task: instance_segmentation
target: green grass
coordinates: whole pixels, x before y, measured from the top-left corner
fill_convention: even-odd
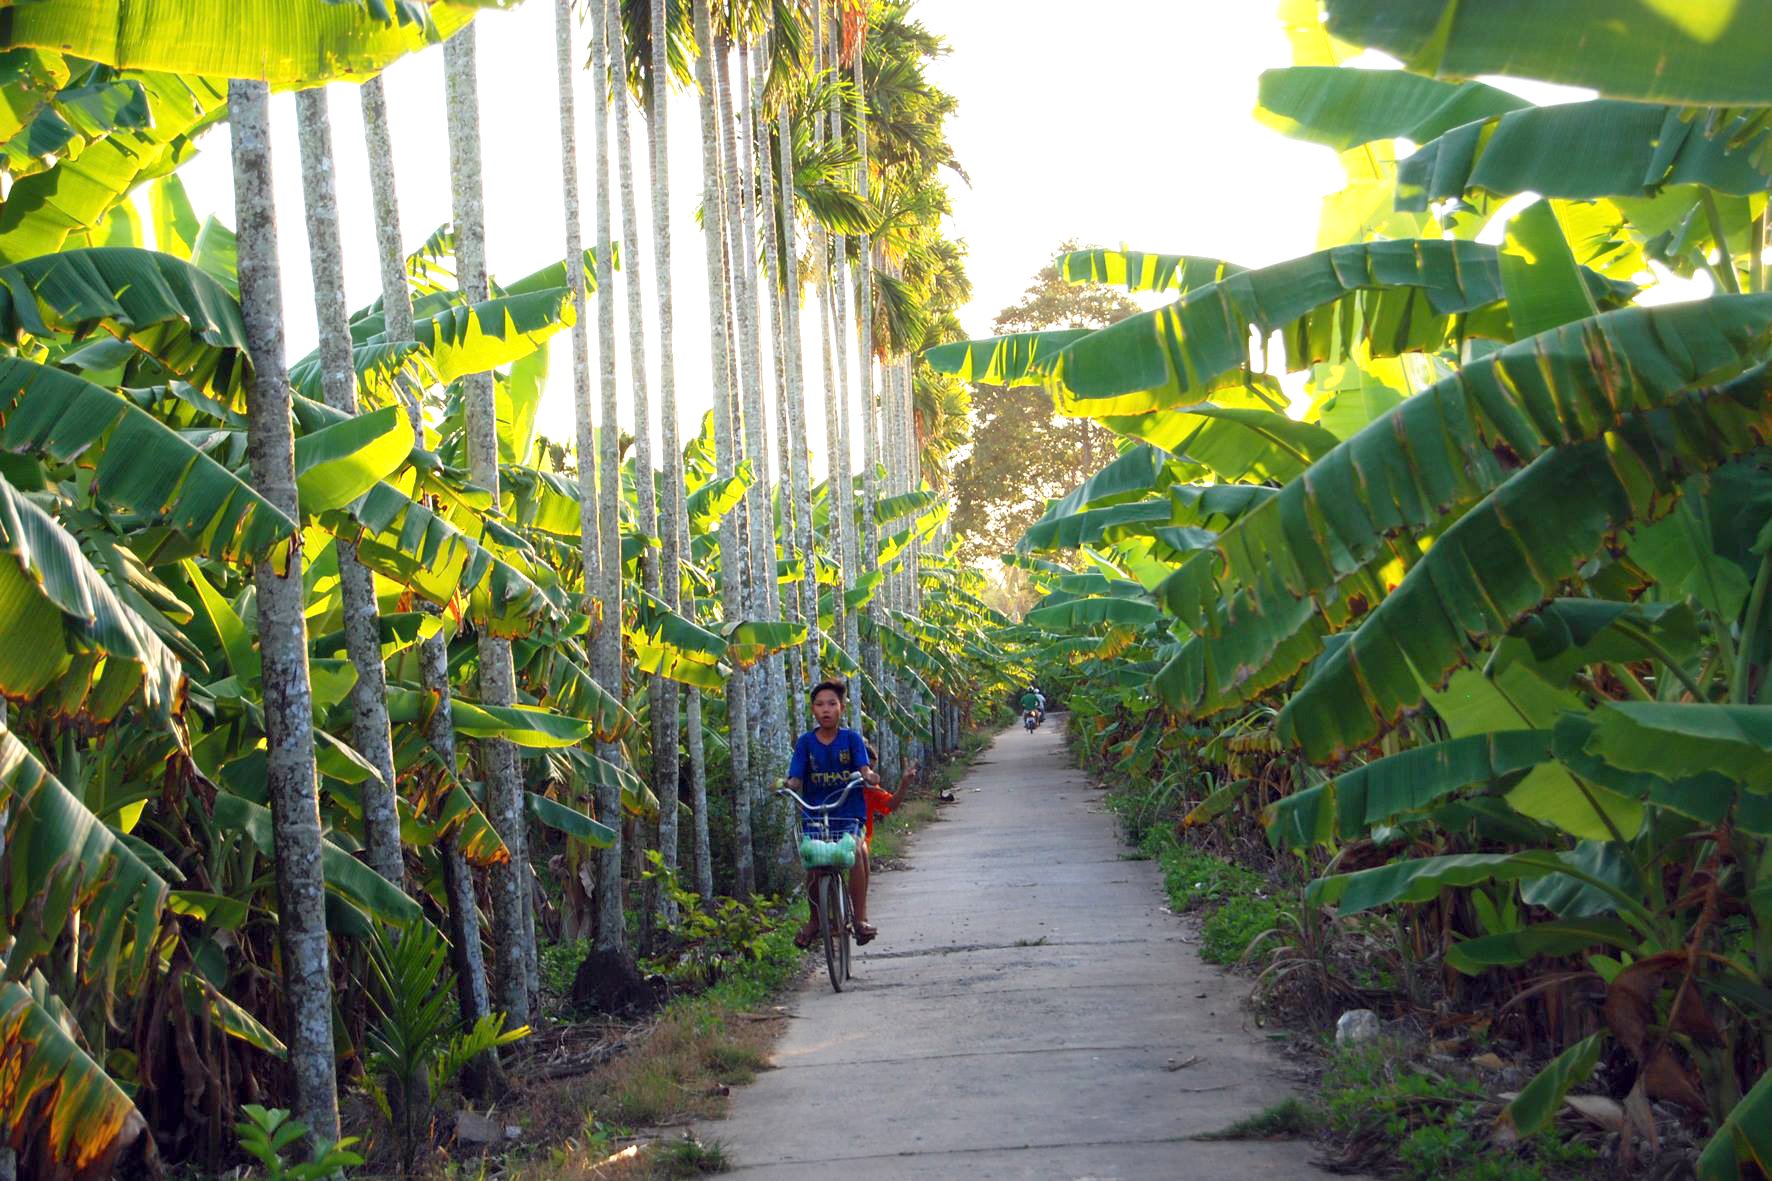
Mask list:
[[[671,1142],[654,1150],[653,1159],[655,1172],[667,1178],[688,1178],[726,1172],[732,1167],[719,1143],[705,1144],[692,1139]]]
[[[1254,940],[1275,926],[1279,912],[1279,903],[1265,896],[1269,884],[1255,872],[1181,843],[1167,828],[1150,828],[1139,845],[1140,851],[1159,862],[1171,908],[1178,912],[1207,911],[1202,926],[1201,954],[1208,962],[1223,965],[1237,964]]]
[[[1312,1136],[1323,1128],[1324,1117],[1296,1097],[1289,1097],[1255,1114],[1237,1121],[1222,1130],[1200,1134],[1192,1138],[1199,1140],[1237,1140],[1299,1138]]]

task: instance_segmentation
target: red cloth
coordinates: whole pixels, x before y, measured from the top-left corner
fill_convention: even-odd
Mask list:
[[[873,786],[865,786],[865,801],[867,809],[866,838],[871,841],[874,817],[878,815],[883,816],[890,813],[895,807],[894,793],[881,787]]]

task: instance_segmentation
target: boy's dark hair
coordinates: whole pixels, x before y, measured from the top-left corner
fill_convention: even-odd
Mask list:
[[[810,700],[815,701],[820,693],[826,691],[834,692],[840,701],[846,700],[847,692],[846,686],[843,682],[835,680],[826,680],[815,685],[811,691]]]

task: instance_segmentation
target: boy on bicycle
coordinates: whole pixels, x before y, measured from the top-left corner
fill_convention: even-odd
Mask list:
[[[812,805],[819,805],[840,794],[850,778],[859,772],[865,784],[878,787],[881,779],[871,766],[865,743],[860,734],[839,725],[847,690],[840,681],[823,681],[812,689],[812,707],[817,726],[797,740],[785,783]],[[877,930],[867,922],[868,863],[864,839],[849,878],[855,917],[854,931],[857,944],[867,944],[877,935]],[[830,816],[854,822],[858,830],[868,818],[864,790],[854,790]],[[818,932],[816,914],[795,936],[796,946],[810,947]]]

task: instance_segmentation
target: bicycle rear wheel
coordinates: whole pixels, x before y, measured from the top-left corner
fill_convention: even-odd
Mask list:
[[[853,902],[846,878],[837,878],[837,892],[840,897],[842,908],[841,949],[841,974],[845,980],[851,978],[851,942],[854,920]]]
[[[828,974],[834,991],[842,992],[843,970],[839,945],[842,916],[841,892],[838,872],[821,873],[819,887],[820,924]]]

